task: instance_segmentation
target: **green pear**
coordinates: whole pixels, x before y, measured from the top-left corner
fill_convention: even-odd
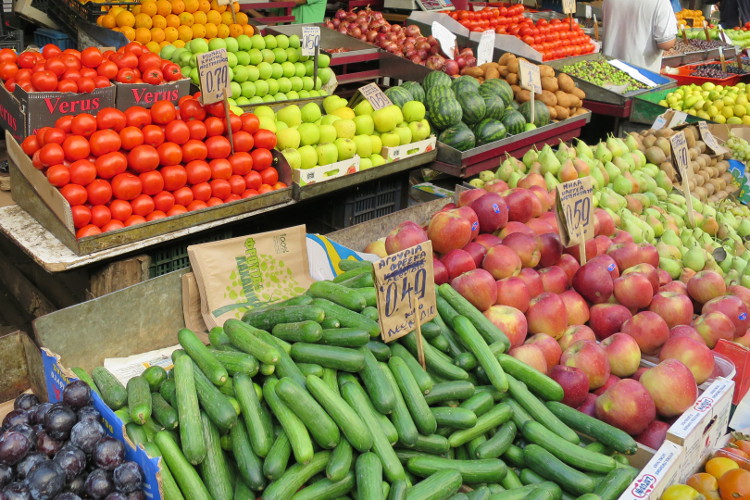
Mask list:
[[[690,248],[687,252],[683,257],[682,262],[684,266],[697,272],[701,270],[705,267],[706,263],[706,257],[705,252],[701,247],[695,246]]]
[[[659,257],[659,268],[662,269],[668,273],[672,279],[678,279],[682,271],[682,266],[680,262],[676,260],[668,258]]]
[[[577,155],[580,159],[584,157],[594,159],[594,153],[588,145],[582,140],[578,139],[576,147]]]
[[[613,157],[612,152],[609,150],[604,142],[600,142],[597,146],[594,152],[594,157],[599,160],[605,163],[611,161]]]
[[[507,183],[510,188],[516,188],[519,180],[524,176],[519,171],[514,171],[510,176],[507,182]]]
[[[630,180],[623,176],[619,176],[614,180],[613,185],[613,189],[619,194],[624,196],[633,192],[633,186]]]
[[[525,166],[528,168],[532,165],[531,164],[537,161],[539,153],[534,149],[532,148],[527,151],[523,156],[522,160]]]

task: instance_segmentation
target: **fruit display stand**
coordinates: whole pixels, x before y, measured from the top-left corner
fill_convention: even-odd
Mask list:
[[[632,110],[629,118],[631,122],[643,124],[647,125],[651,125],[657,117],[670,109],[657,103],[662,100],[674,89],[663,89],[657,91],[651,92],[636,96],[632,102]],[[686,123],[696,123],[703,120],[696,116],[687,114],[685,118]]]
[[[713,49],[703,50],[697,50],[669,56],[662,57],[662,67],[668,66],[673,67],[715,59],[719,57],[719,51],[717,47]],[[736,46],[727,46],[723,48],[724,53],[726,60],[733,59],[736,55]]]

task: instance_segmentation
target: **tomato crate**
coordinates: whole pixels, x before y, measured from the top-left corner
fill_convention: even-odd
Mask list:
[[[40,28],[34,31],[34,42],[38,47],[42,47],[47,44],[54,44],[63,50],[68,49],[76,49],[76,41],[66,34],[55,30],[44,28]]]

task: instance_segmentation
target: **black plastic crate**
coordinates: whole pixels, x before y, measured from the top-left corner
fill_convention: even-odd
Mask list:
[[[224,230],[196,238],[192,238],[188,241],[182,241],[156,250],[150,254],[151,262],[149,269],[149,274],[151,278],[160,276],[176,270],[187,268],[190,264],[187,250],[187,246],[195,244],[217,241],[233,237],[231,230]]]
[[[0,36],[0,48],[10,48],[16,50],[18,53],[24,49],[24,36],[23,30],[14,29],[12,30],[7,30],[5,34]]]
[[[108,2],[102,3],[98,3],[90,1],[84,4],[76,0],[55,0],[52,4],[57,4],[70,10],[81,19],[89,22],[96,23],[98,17],[107,13],[109,7],[118,6],[128,8],[141,4],[137,1]]]

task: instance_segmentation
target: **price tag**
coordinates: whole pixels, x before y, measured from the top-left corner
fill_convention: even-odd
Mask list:
[[[728,151],[724,146],[720,145],[709,129],[707,124],[704,120],[698,123],[699,131],[704,143],[715,153],[713,154],[720,155],[725,153]]]
[[[667,121],[664,115],[663,114],[658,116],[655,120],[652,125],[651,130],[658,130],[662,129],[666,126],[667,122]]]
[[[565,14],[575,14],[576,12],[576,1],[574,0],[562,0],[562,6],[564,15]]]
[[[683,111],[674,111],[670,120],[667,126],[669,128],[673,128],[681,125],[685,123],[687,119],[687,114]]]
[[[542,88],[540,76],[540,71],[538,66],[523,59],[518,59],[519,64],[520,86],[525,89],[537,94],[542,94]]]
[[[199,73],[200,85],[203,105],[210,104],[222,101],[232,94],[228,73],[229,75],[229,70],[226,49],[223,48],[203,53],[197,55],[197,62]]]
[[[433,21],[431,26],[432,34],[438,41],[443,52],[448,58],[453,59],[455,55],[456,43],[456,36],[441,24],[436,21]]]
[[[374,263],[374,272],[381,336],[384,342],[389,342],[397,339],[416,329],[422,324],[435,317],[437,313],[435,297],[432,244],[429,240],[391,255]]]
[[[690,193],[689,182],[691,172],[689,162],[688,148],[684,132],[680,131],[670,136],[671,151],[673,166],[676,165],[680,177],[682,182],[682,187],[687,203],[689,223],[693,228],[695,225],[692,201],[692,197]]]
[[[359,88],[360,93],[370,102],[374,110],[378,110],[387,106],[392,105],[392,102],[374,82]]]
[[[592,17],[592,9],[591,5],[585,5],[585,16],[588,20],[589,19]]]
[[[487,30],[482,33],[477,50],[477,65],[479,66],[492,61],[496,34],[494,30]]]
[[[316,26],[303,26],[302,31],[302,39],[301,54],[304,56],[314,56],[316,47],[319,47],[320,43],[320,27]]]
[[[561,232],[561,238],[563,245],[567,247],[582,243],[595,236],[592,199],[593,185],[589,176],[559,184],[556,188],[556,216]]]
[[[217,4],[220,5],[228,5],[233,2],[231,1],[233,0],[217,0]]]

